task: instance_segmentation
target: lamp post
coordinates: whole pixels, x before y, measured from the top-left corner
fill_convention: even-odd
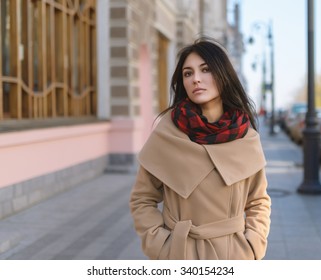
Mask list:
[[[275,101],[274,82],[274,45],[272,31],[272,22],[270,22],[269,25],[268,37],[269,41],[270,48],[270,52],[271,66],[270,64],[271,70],[271,79],[270,83],[271,99],[271,110],[270,129],[270,135],[274,135],[275,133]]]
[[[298,187],[298,192],[304,194],[321,194],[321,185],[319,181],[319,160],[320,138],[320,133],[316,116],[315,108],[314,79],[314,0],[307,0],[307,11],[308,41],[307,40],[308,47],[308,109],[305,120],[306,125],[303,131],[304,155],[304,178],[303,183]]]
[[[275,102],[274,81],[274,46],[273,37],[272,26],[272,22],[269,22],[268,26],[265,22],[258,22],[253,25],[254,28],[259,29],[262,25],[265,29],[264,39],[268,39],[268,42],[270,50],[270,72],[271,74],[270,79],[270,83],[267,83],[265,79],[266,71],[265,50],[263,53],[263,81],[262,94],[262,98],[265,102],[266,95],[266,91],[269,90],[271,93],[271,107],[270,128],[270,135],[274,135],[275,133]],[[249,38],[249,43],[253,44],[254,40],[253,37]]]
[[[263,108],[264,118],[266,117],[266,83],[265,79],[266,75],[266,62],[265,53],[263,53],[262,70],[262,87],[261,106],[262,110]]]

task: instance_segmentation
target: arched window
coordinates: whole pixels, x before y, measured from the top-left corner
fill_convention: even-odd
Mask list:
[[[96,0],[1,0],[0,23],[1,40],[0,49],[0,120],[9,119],[33,119],[63,117],[91,116],[96,115]]]

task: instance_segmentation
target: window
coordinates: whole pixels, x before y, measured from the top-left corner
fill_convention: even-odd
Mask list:
[[[96,114],[96,7],[95,0],[1,0],[0,23],[1,40],[0,49],[0,120],[9,119],[32,119],[64,117],[92,116]]]

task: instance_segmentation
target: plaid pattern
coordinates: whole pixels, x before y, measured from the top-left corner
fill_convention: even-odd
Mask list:
[[[239,138],[243,138],[246,134],[250,125],[250,123],[248,115],[238,110],[229,110],[224,113],[219,120],[213,123],[209,123],[206,118],[207,117],[202,116],[198,106],[186,98],[172,110],[171,115],[174,125],[189,136],[190,140],[199,144],[217,144],[232,141]]]

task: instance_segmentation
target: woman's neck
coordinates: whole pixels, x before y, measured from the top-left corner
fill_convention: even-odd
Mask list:
[[[202,115],[206,117],[208,121],[208,122],[212,123],[218,121],[223,114],[224,112],[223,108],[223,104],[221,100],[215,102],[211,102],[211,104],[205,103],[207,104],[201,105],[200,106],[200,107],[202,111]]]

